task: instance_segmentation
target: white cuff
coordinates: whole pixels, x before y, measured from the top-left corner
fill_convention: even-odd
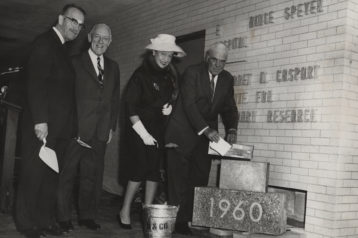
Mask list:
[[[209,128],[209,126],[206,126],[206,127],[202,129],[202,130],[198,132],[198,135],[202,135],[203,134],[205,130]]]
[[[138,121],[134,124],[133,125],[132,127],[140,137],[144,140],[144,138],[149,137],[147,136],[151,136],[150,135],[145,128],[141,121],[140,120]]]

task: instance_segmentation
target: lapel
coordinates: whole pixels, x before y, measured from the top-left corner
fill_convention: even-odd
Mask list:
[[[106,85],[106,81],[108,86],[108,81],[111,77],[110,76],[110,72],[112,72],[111,69],[111,65],[109,59],[103,55],[104,59],[104,85]]]
[[[67,43],[63,44],[62,43],[59,37],[53,29],[50,29],[48,33],[48,36],[51,41],[53,41],[56,46],[56,49],[61,56],[62,58],[57,61],[62,63],[60,64],[65,64],[72,68],[71,61],[69,60],[70,58],[67,51],[66,44]]]
[[[90,58],[88,51],[85,51],[83,55],[82,56],[83,64],[86,70],[89,74],[93,80],[95,80],[98,84],[98,81],[97,74],[94,68],[94,66]]]
[[[201,77],[200,77],[202,81],[201,84],[202,86],[203,84],[203,89],[205,93],[206,94],[209,101],[211,102],[211,98],[210,91],[211,91],[210,86],[210,80],[209,73],[206,66],[204,66],[201,72]]]
[[[55,42],[55,43],[58,48],[59,49],[64,52],[65,52],[65,45],[63,44],[62,43],[59,37],[53,29],[51,29],[48,34],[49,34],[50,37],[53,42]]]
[[[212,99],[213,105],[218,99],[219,97],[220,99],[220,93],[224,90],[222,90],[224,85],[224,81],[225,79],[223,78],[221,72],[218,76],[217,81],[215,87],[214,96],[213,101]]]

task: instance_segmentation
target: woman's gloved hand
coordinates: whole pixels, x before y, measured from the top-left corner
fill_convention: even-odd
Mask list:
[[[140,120],[136,122],[132,127],[141,138],[143,141],[145,145],[158,145],[156,139],[151,136],[147,131],[141,121]]]
[[[169,104],[169,103],[165,103],[167,104],[163,105],[162,112],[162,114],[167,116],[171,114],[172,110],[172,105]]]

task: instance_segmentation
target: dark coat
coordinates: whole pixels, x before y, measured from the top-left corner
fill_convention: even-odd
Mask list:
[[[118,64],[112,60],[105,56],[104,57],[104,82],[103,87],[99,84],[96,72],[89,55],[88,50],[79,55],[72,58],[72,62],[76,75],[75,83],[76,93],[78,130],[77,135],[84,141],[90,141],[95,135],[97,139],[101,141],[107,141],[110,129],[115,130],[117,121],[119,106],[119,102],[120,76]]]
[[[23,126],[22,130],[21,169],[20,171],[16,205],[16,218],[17,227],[20,231],[31,229],[34,227],[42,228],[54,224],[55,214],[58,175],[44,164],[38,156],[42,142],[37,139],[34,132],[34,125],[38,123],[47,123],[48,127],[47,146],[55,150],[59,164],[61,170],[63,156],[67,143],[73,135],[74,93],[74,71],[67,53],[66,46],[61,44],[60,40],[56,33],[52,29],[47,32],[37,37],[32,45],[25,68],[26,82],[26,93],[24,103]],[[38,201],[42,201],[40,205]]]
[[[161,146],[164,138],[164,130],[167,123],[168,116],[162,115],[162,109],[164,104],[168,103],[172,104],[175,100],[176,94],[177,77],[176,72],[172,65],[169,66],[165,69],[160,69],[156,64],[152,56],[149,56],[138,69],[135,70],[129,81],[124,94],[124,101],[126,110],[125,114],[127,121],[128,134],[135,133],[129,120],[129,117],[137,114],[148,132],[158,141]]]
[[[234,98],[233,81],[232,75],[224,69],[218,76],[213,100],[211,100],[210,89],[210,83],[208,70],[205,64],[198,64],[200,65],[189,66],[184,73],[181,82],[179,98],[170,118],[167,128],[165,138],[165,143],[174,143],[179,146],[179,150],[185,153],[189,153],[195,146],[199,139],[198,133],[207,126],[217,130],[218,127],[218,115],[221,115],[225,129],[237,128],[238,120],[238,112]]]
[[[178,94],[177,84],[178,75],[174,66],[170,64],[166,69],[160,69],[155,63],[152,55],[146,55],[141,66],[136,69],[129,80],[123,94],[123,103],[124,111],[121,126],[119,174],[119,179],[121,183],[126,184],[133,174],[133,167],[140,167],[139,163],[147,160],[153,163],[160,158],[153,158],[152,152],[139,159],[141,152],[146,151],[146,147],[143,142],[133,129],[129,117],[134,115],[138,115],[147,131],[158,141],[159,145],[158,149],[162,151],[163,146],[165,129],[168,121],[168,116],[163,116],[162,111],[163,105],[167,103],[173,104]],[[147,168],[138,168],[144,170]]]
[[[70,138],[73,134],[74,92],[74,71],[71,65],[70,60],[65,47],[61,42],[53,29],[39,36],[34,42],[27,62],[25,66],[26,82],[26,98],[24,108],[24,134],[33,133],[35,124],[47,122],[48,126],[48,140],[59,138]]]

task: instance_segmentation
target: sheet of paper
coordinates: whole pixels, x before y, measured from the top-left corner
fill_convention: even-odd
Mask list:
[[[57,158],[55,151],[45,146],[47,144],[44,144],[41,148],[39,154],[40,159],[48,166],[57,173],[59,173],[59,170]]]
[[[231,146],[230,144],[220,137],[219,141],[217,143],[215,142],[211,142],[209,143],[209,147],[215,151],[220,155],[222,156],[224,155],[230,150]]]

